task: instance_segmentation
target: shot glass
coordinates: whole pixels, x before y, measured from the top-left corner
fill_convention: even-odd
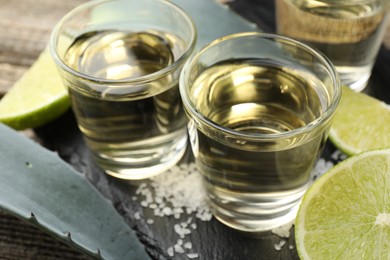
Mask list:
[[[283,35],[297,39],[316,48],[328,56],[335,66],[338,72],[342,84],[348,86],[356,91],[361,91],[366,87],[388,24],[389,12],[389,4],[387,0],[356,0],[352,1],[340,0],[325,0],[321,1],[303,0],[276,0],[276,15],[277,33]]]
[[[161,173],[177,163],[185,152],[187,140],[186,119],[179,92],[178,83],[181,69],[194,48],[196,41],[196,29],[192,20],[184,11],[169,1],[159,0],[100,0],[88,2],[76,8],[64,17],[53,30],[49,45],[52,56],[59,69],[65,84],[68,88],[72,106],[78,125],[91,152],[98,165],[108,174],[122,179],[143,179]]]
[[[198,169],[201,173],[211,210],[216,218],[230,227],[247,232],[259,232],[269,230],[287,223],[294,219],[302,197],[312,181],[312,169],[320,155],[328,135],[332,117],[340,99],[340,83],[335,68],[327,58],[310,47],[291,39],[275,35],[250,32],[226,36],[211,43],[192,55],[183,68],[180,81],[180,91],[189,120],[189,131],[190,141]]]

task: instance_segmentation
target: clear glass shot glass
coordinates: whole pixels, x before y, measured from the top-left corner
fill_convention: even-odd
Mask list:
[[[88,2],[76,8],[65,16],[57,25],[52,33],[49,45],[52,56],[59,69],[65,84],[68,88],[74,113],[87,145],[98,165],[110,175],[125,179],[144,179],[163,172],[177,163],[185,152],[187,140],[186,119],[183,109],[178,87],[179,76],[183,65],[195,47],[197,33],[193,21],[182,9],[168,1],[160,0],[99,0]]]
[[[306,0],[276,0],[276,15],[277,33],[283,35],[294,38],[316,48],[328,56],[337,69],[342,84],[347,86],[356,91],[361,91],[367,86],[374,64],[385,34],[389,21],[389,0],[324,0],[320,1]]]
[[[277,35],[249,32],[226,36],[211,43],[192,55],[183,68],[180,81],[180,91],[189,120],[189,128],[190,141],[198,169],[201,173],[207,196],[214,216],[223,223],[238,230],[249,232],[260,232],[269,230],[287,223],[294,219],[302,197],[312,181],[312,170],[318,159],[327,139],[332,117],[339,102],[341,93],[339,78],[333,65],[327,58],[310,47],[294,40]]]

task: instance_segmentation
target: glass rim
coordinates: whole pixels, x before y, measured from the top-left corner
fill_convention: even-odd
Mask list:
[[[92,7],[111,2],[119,2],[123,1],[126,2],[126,0],[94,0],[82,4],[76,7],[63,16],[55,26],[51,33],[48,46],[52,57],[56,64],[62,69],[67,72],[90,82],[96,82],[100,84],[125,84],[123,83],[132,84],[140,84],[150,82],[172,73],[185,62],[195,48],[197,39],[197,29],[193,20],[185,10],[170,1],[162,0],[153,0],[149,2],[158,2],[170,7],[175,10],[186,20],[191,32],[191,39],[180,57],[171,64],[158,71],[142,76],[134,78],[115,79],[108,79],[91,76],[80,72],[68,66],[59,55],[57,51],[58,40],[60,35],[60,29],[70,20],[78,14]],[[146,1],[148,0],[141,0]]]
[[[181,72],[179,87],[183,103],[186,109],[193,116],[199,121],[209,126],[213,129],[224,133],[228,135],[242,138],[246,140],[273,140],[283,138],[291,138],[311,131],[319,126],[333,115],[339,103],[341,96],[341,85],[337,71],[330,59],[319,51],[303,43],[288,37],[270,33],[254,32],[242,32],[225,36],[215,40],[207,44],[192,54],[185,64]],[[198,111],[198,110],[191,100],[188,93],[188,81],[189,71],[204,53],[210,48],[223,42],[242,37],[257,37],[266,39],[283,41],[295,44],[300,48],[310,53],[321,61],[329,73],[334,87],[334,92],[329,106],[317,117],[306,125],[289,131],[277,133],[263,134],[265,133],[247,133],[224,127],[207,118],[207,117]]]

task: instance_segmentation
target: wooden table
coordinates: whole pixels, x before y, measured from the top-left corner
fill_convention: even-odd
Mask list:
[[[63,15],[76,6],[87,0],[69,0],[65,1],[43,0],[20,0],[16,1],[0,0],[0,98],[35,60],[39,54],[45,47],[52,29],[57,22]],[[0,259],[89,259],[89,257],[85,256],[37,229],[0,210]],[[384,42],[387,47],[390,47],[390,26],[388,26],[387,33]],[[251,10],[249,17],[257,23],[256,10]],[[253,0],[235,0],[242,2],[243,8],[247,4],[254,4]],[[26,131],[24,132],[32,138],[36,138],[33,131]]]

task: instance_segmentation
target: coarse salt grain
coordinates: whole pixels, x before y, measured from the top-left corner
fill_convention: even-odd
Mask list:
[[[186,227],[184,227],[180,224],[175,224],[174,227],[174,231],[181,237],[179,238],[184,238],[184,236],[189,235],[191,232],[191,230]]]
[[[279,243],[275,244],[274,245],[275,250],[280,251],[282,247],[286,244],[286,241],[285,240],[281,240]]]
[[[169,247],[167,250],[167,252],[170,257],[174,256],[174,251],[173,247]]]
[[[184,248],[188,249],[192,249],[192,243],[191,242],[187,242],[183,245],[184,247]]]
[[[339,150],[336,150],[332,153],[331,158],[334,160],[338,161],[345,160],[348,156]]]
[[[331,168],[335,165],[333,163],[322,158],[320,158],[317,163],[313,170],[313,180],[315,180],[320,177],[325,173]]]
[[[145,208],[153,209],[154,215],[159,217],[172,216],[176,219],[180,219],[183,214],[192,214],[198,219],[202,221],[210,221],[212,217],[210,210],[206,202],[205,195],[200,174],[197,172],[195,164],[183,164],[179,166],[175,166],[166,173],[151,178],[151,184],[141,183],[136,192],[138,196],[133,196],[133,201],[142,198],[140,205]],[[192,245],[189,241],[184,243],[183,238],[191,233],[191,229],[195,230],[197,227],[190,216],[186,222],[182,222],[174,225],[174,231],[180,238],[180,244],[176,243],[175,245],[168,248],[167,252],[169,256],[174,256],[175,253],[185,253],[186,250],[192,249]],[[313,171],[314,180],[333,167],[333,163],[320,158]],[[293,222],[271,231],[278,236],[288,238],[290,234],[290,230]],[[280,243],[274,245],[276,250],[280,250],[285,245],[286,241],[281,239]],[[336,151],[331,158],[342,160],[343,154]],[[187,253],[187,258],[197,258],[200,256],[196,253]],[[140,218],[139,211],[135,215],[136,220]],[[147,223],[153,223],[153,219],[148,219]]]
[[[163,214],[167,216],[169,216],[173,214],[173,213],[172,209],[168,207],[164,207],[162,211]]]
[[[193,212],[197,212],[196,216],[203,221],[207,221],[211,219],[211,214],[205,199],[203,186],[200,174],[196,170],[196,165],[193,163],[187,165],[185,164],[171,168],[167,173],[159,175],[151,179],[151,184],[142,183],[137,189],[136,194],[144,197],[140,203],[142,207],[159,208],[163,210],[157,211],[156,210],[157,216],[166,215],[172,215],[176,218],[180,218],[183,213],[191,214]],[[164,203],[164,207],[160,206]]]
[[[199,256],[199,254],[195,253],[188,253],[187,256],[188,258],[193,259],[200,257]]]
[[[185,252],[182,246],[177,244],[175,244],[174,247],[175,252],[178,253],[184,253]]]
[[[289,238],[290,234],[290,230],[294,223],[294,220],[293,220],[286,224],[271,230],[271,232],[279,236],[280,237]]]
[[[154,209],[158,208],[157,207],[157,204],[153,203],[149,205],[149,208]]]
[[[198,172],[194,163],[184,164],[179,166],[175,166],[165,173],[152,178],[149,183],[141,183],[135,193],[133,200],[139,200],[142,207],[153,210],[153,214],[158,217],[164,217],[169,216],[179,220],[185,214],[195,216],[195,218],[190,216],[184,222],[181,221],[173,225],[174,232],[178,235],[179,239],[176,244],[167,249],[167,254],[172,257],[176,254],[180,254],[187,253],[187,258],[197,258],[199,254],[187,251],[192,249],[192,243],[183,240],[186,236],[191,234],[192,230],[195,230],[197,226],[194,222],[196,218],[202,221],[210,221],[212,217],[210,210],[207,204],[200,174]],[[153,223],[152,219],[147,219],[148,225]]]

